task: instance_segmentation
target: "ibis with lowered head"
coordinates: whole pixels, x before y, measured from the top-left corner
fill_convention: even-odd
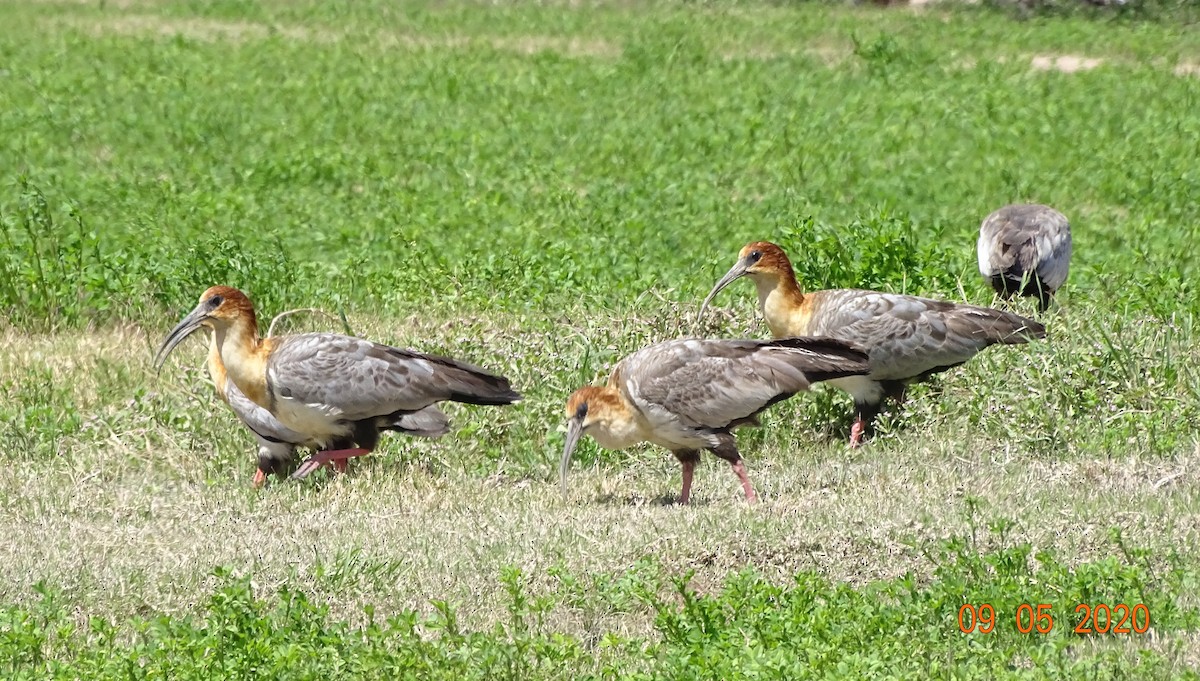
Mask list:
[[[1040,311],[1045,311],[1057,290],[1064,284],[1068,276],[1072,249],[1072,242],[1069,221],[1062,213],[1048,206],[1035,204],[1015,204],[998,209],[985,218],[981,225],[977,246],[978,265],[981,274],[1001,297],[1008,300],[1015,295],[1037,297]]]
[[[770,406],[808,389],[813,382],[864,374],[868,371],[867,355],[845,342],[822,338],[790,338],[776,341],[679,339],[651,345],[624,358],[613,369],[606,385],[582,387],[571,394],[566,404],[567,433],[560,465],[560,479],[564,497],[567,492],[567,476],[572,455],[584,433],[591,436],[604,448],[618,450],[646,441],[669,449],[681,463],[683,480],[679,503],[688,503],[694,471],[703,449],[730,463],[749,502],[756,498],[732,431],[741,425],[758,425],[757,415]]]

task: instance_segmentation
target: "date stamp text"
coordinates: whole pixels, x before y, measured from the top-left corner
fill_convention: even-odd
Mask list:
[[[1075,626],[1073,631],[1077,634],[1143,634],[1150,628],[1150,612],[1146,605],[1139,603],[1131,607],[1123,603],[1112,606],[1103,603],[1075,605],[1074,614],[1082,614],[1082,618]],[[1055,623],[1051,604],[1025,604],[1018,605],[1014,615],[1017,632],[1025,634],[1033,633],[1048,634],[1053,630]],[[997,625],[996,612],[992,605],[985,603],[978,605],[968,603],[960,607],[958,614],[958,626],[963,633],[991,634]]]

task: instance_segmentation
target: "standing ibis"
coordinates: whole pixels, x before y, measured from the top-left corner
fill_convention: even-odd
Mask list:
[[[219,354],[214,337],[210,345],[207,367],[219,397],[227,404],[242,423],[254,434],[258,447],[258,461],[252,486],[259,487],[265,483],[267,475],[282,475],[294,459],[295,449],[299,446],[317,449],[318,444],[283,425],[266,409],[256,404],[244,395],[228,376]],[[435,438],[446,434],[449,430],[447,417],[435,404],[416,412],[402,415],[384,429],[417,436]],[[339,471],[344,470],[345,459],[334,464]]]
[[[260,338],[253,306],[244,292],[218,285],[205,291],[198,305],[165,338],[156,355],[155,363],[159,368],[172,350],[187,336],[203,327],[213,331],[213,345],[228,379],[247,400],[264,409],[282,425],[322,449],[303,463],[292,477],[301,478],[329,462],[341,469],[345,460],[368,453],[377,446],[380,431],[392,429],[400,418],[413,415],[444,400],[481,405],[509,405],[522,399],[505,378],[457,360],[330,333],[316,333]]]
[[[1045,205],[1017,204],[1004,207],[992,213],[982,222],[977,247],[979,269],[981,274],[1005,300],[1015,295],[1038,297],[1040,312],[1046,310],[1054,294],[1067,280],[1072,250],[1072,241],[1068,219],[1060,212]]]
[[[714,296],[732,282],[746,275],[752,279],[757,289],[760,309],[774,337],[809,336],[828,336],[844,340],[866,350],[870,358],[870,373],[831,380],[831,384],[851,394],[856,411],[850,439],[851,447],[860,445],[887,397],[902,400],[906,386],[966,362],[983,349],[994,344],[1021,344],[1046,335],[1042,324],[1006,311],[904,295],[856,289],[835,289],[803,293],[789,260],[781,248],[770,242],[753,242],[741,249],[736,264],[717,282],[700,307],[701,317]]]

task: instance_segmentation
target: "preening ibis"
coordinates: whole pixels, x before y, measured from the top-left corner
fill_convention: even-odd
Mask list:
[[[565,497],[570,459],[582,435],[589,434],[603,447],[618,450],[646,441],[669,449],[682,464],[683,484],[679,502],[688,503],[695,465],[704,449],[729,462],[741,483],[748,502],[756,498],[731,431],[741,425],[759,425],[755,416],[770,406],[809,388],[811,383],[868,372],[868,355],[844,342],[822,338],[792,338],[772,341],[682,339],[653,344],[626,357],[614,367],[606,385],[581,387],[569,397],[566,407],[568,429],[560,466],[560,480]]]
[[[1055,292],[1061,287],[1068,277],[1072,246],[1069,221],[1062,213],[1045,205],[1029,204],[1018,204],[1004,207],[992,213],[982,222],[977,247],[979,269],[982,275],[1003,298],[1008,299],[1015,295],[1030,296],[1038,298],[1040,311],[1046,310]]]

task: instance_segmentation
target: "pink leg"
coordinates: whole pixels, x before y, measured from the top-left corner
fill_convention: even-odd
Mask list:
[[[685,460],[680,462],[682,466],[683,484],[680,499],[680,504],[687,504],[690,496],[690,488],[692,484],[696,462],[695,460]]]
[[[866,427],[865,421],[861,418],[857,418],[854,422],[852,426],[850,438],[850,447],[855,448],[859,447],[862,443]]]
[[[265,483],[266,479],[266,475],[263,470],[260,468],[257,469],[253,479],[252,486],[254,488],[261,488]]]
[[[346,459],[361,456],[368,454],[370,450],[360,448],[356,449],[330,450],[318,452],[302,463],[300,467],[292,474],[291,479],[302,479],[318,469],[330,465],[340,472],[345,470]]]
[[[747,502],[756,502],[756,496],[753,490],[745,468],[744,461],[739,459],[738,461],[732,463],[732,469],[739,479],[742,485]]]

